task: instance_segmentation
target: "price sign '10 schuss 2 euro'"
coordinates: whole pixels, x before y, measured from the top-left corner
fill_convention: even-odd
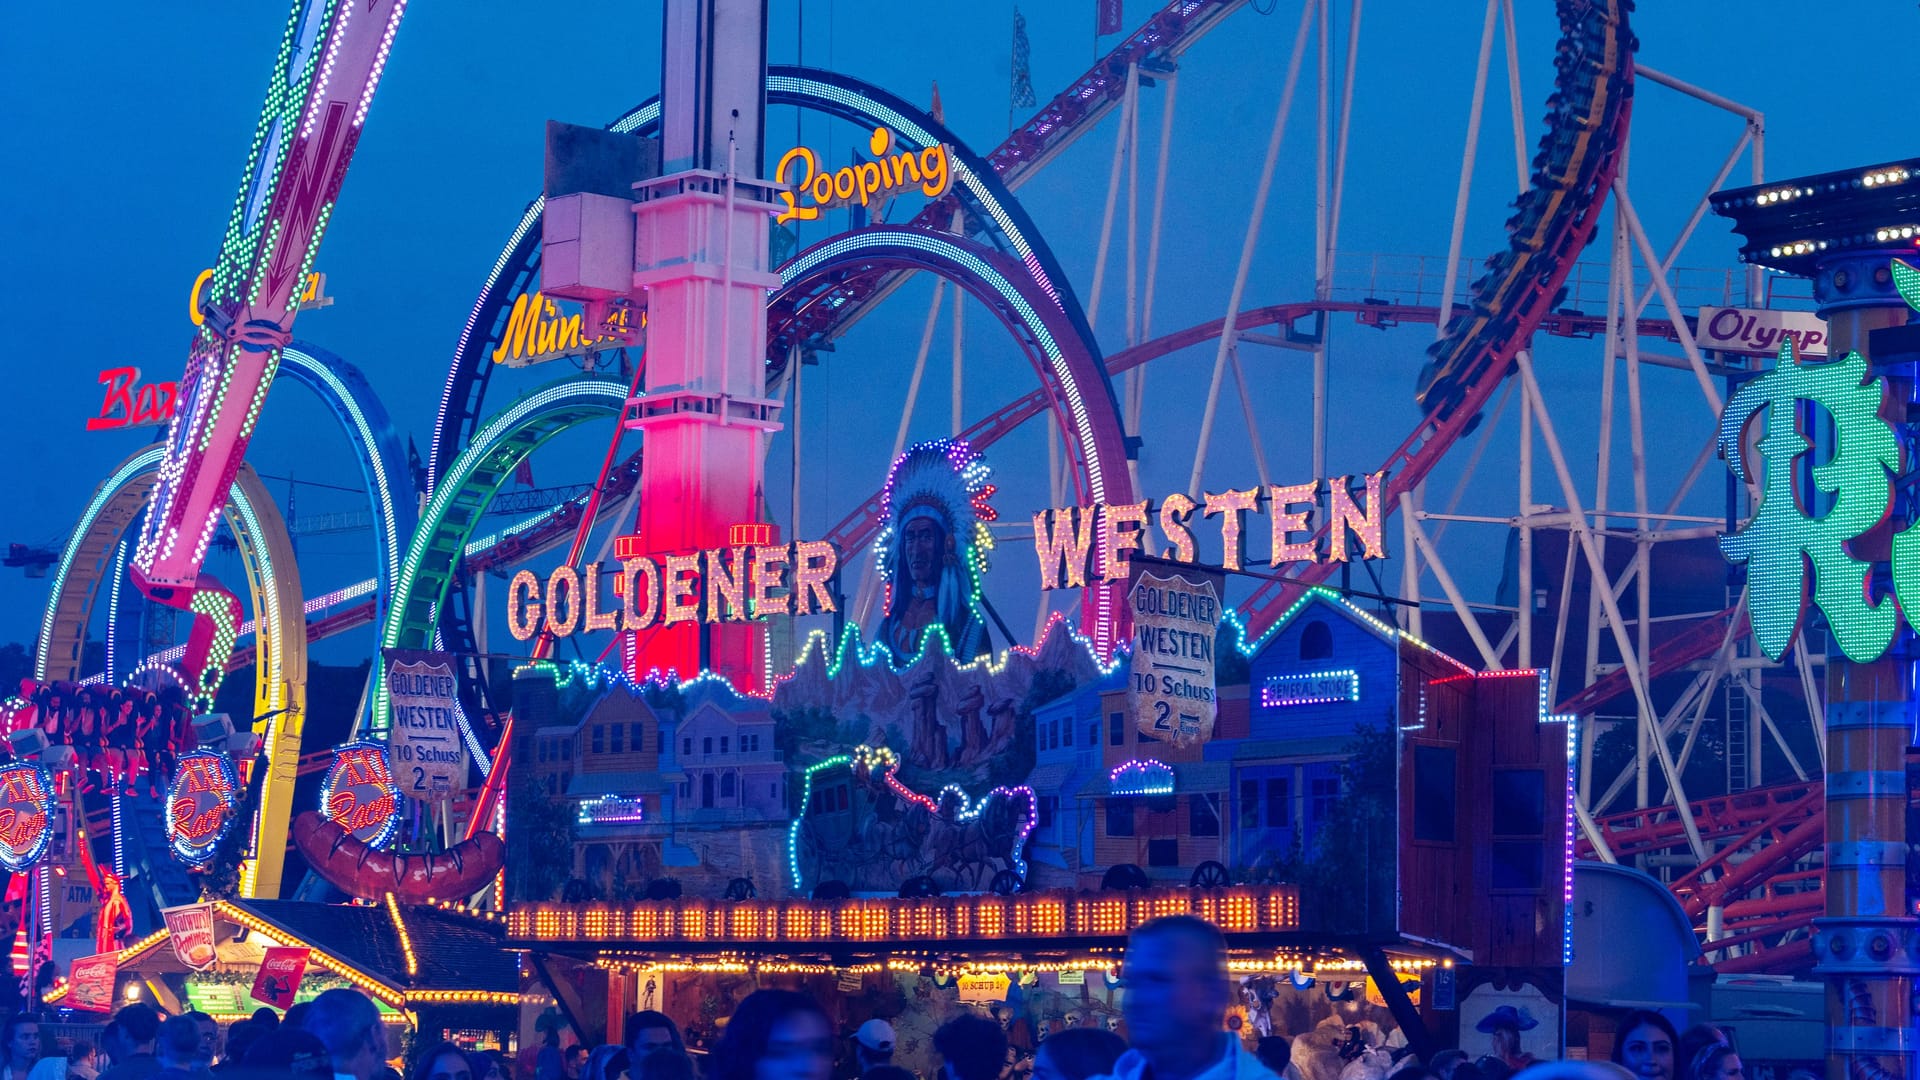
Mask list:
[[[1129,593],[1128,605],[1133,617],[1133,636],[1128,685],[1139,732],[1181,747],[1210,740],[1217,712],[1214,640],[1220,615],[1218,596],[1211,580],[1196,584],[1183,576],[1161,577],[1141,571]]]
[[[1749,568],[1749,610],[1755,638],[1768,657],[1778,660],[1793,642],[1802,621],[1808,592],[1827,620],[1834,640],[1849,658],[1863,663],[1879,658],[1891,644],[1902,611],[1910,625],[1920,627],[1920,526],[1909,525],[1891,537],[1893,596],[1869,597],[1870,561],[1854,557],[1847,544],[1884,523],[1892,507],[1891,474],[1902,470],[1901,451],[1892,426],[1880,415],[1886,392],[1884,379],[1870,378],[1868,364],[1856,351],[1832,362],[1802,362],[1789,338],[1782,346],[1774,369],[1740,387],[1725,406],[1718,436],[1720,451],[1735,477],[1758,488],[1752,517],[1736,533],[1720,538],[1725,557]],[[1825,514],[1813,518],[1803,508],[1813,501],[1795,490],[1796,458],[1812,449],[1799,424],[1798,401],[1817,403],[1833,420],[1832,455],[1812,468],[1812,484],[1832,502]],[[1920,271],[1897,259],[1892,262],[1893,281],[1910,306],[1920,309]],[[1758,428],[1757,438],[1747,437],[1750,423]]]
[[[416,801],[435,803],[449,799],[467,786],[469,763],[457,711],[457,688],[452,661],[445,653],[387,648],[383,653],[389,666],[390,708],[389,747],[398,791]]]

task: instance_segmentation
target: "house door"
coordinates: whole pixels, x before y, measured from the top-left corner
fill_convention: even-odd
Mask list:
[[[701,781],[702,795],[702,807],[710,809],[715,806],[715,782],[712,773],[704,774]]]

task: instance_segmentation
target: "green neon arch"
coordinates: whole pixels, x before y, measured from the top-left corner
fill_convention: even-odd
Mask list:
[[[495,492],[522,460],[543,444],[571,426],[586,421],[619,417],[624,411],[628,389],[624,383],[600,378],[576,378],[544,386],[483,424],[465,450],[449,466],[425,508],[401,568],[397,590],[382,626],[382,647],[421,649],[432,647],[438,613],[452,583],[455,570]],[[384,726],[388,703],[384,664],[376,664],[372,715],[375,728]]]

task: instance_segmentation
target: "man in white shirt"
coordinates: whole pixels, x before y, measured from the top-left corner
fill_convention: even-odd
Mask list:
[[[1213,924],[1187,914],[1153,919],[1132,931],[1122,970],[1124,989],[1121,1006],[1132,1048],[1117,1061],[1110,1080],[1278,1080],[1224,1028],[1224,1020],[1232,995],[1225,938]]]

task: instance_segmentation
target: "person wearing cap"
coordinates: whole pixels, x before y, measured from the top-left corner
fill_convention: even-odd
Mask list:
[[[857,1080],[870,1070],[877,1067],[891,1065],[896,1041],[895,1031],[887,1021],[876,1018],[867,1020],[856,1031],[853,1038],[853,1055],[842,1068],[837,1080]]]

